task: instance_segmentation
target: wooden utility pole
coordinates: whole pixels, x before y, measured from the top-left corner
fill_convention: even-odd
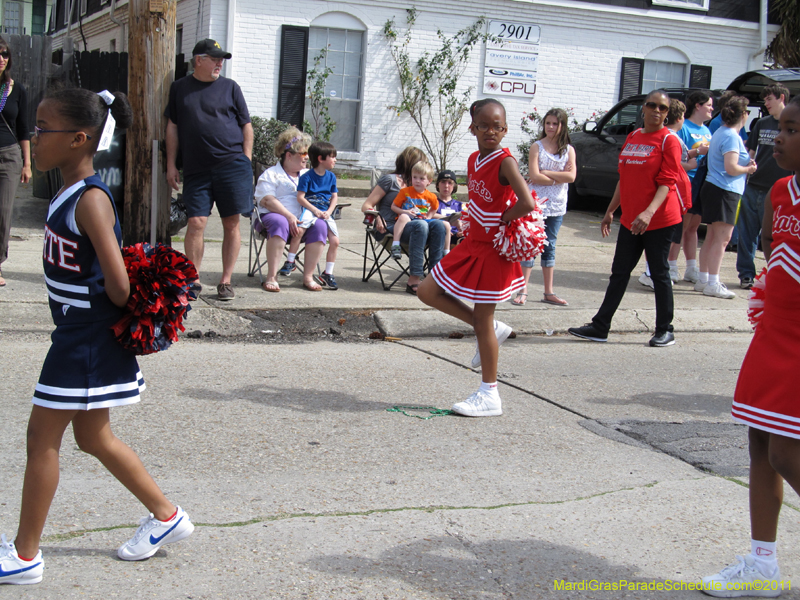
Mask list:
[[[166,120],[163,113],[168,101],[169,90],[174,77],[176,12],[177,0],[128,0],[129,15],[128,26],[129,75],[128,94],[135,120],[127,132],[123,243],[127,245],[150,240],[151,213],[154,183],[156,188],[157,208],[156,240],[168,244],[170,189],[166,181],[166,165],[164,147]],[[153,178],[153,140],[159,140],[158,173]]]

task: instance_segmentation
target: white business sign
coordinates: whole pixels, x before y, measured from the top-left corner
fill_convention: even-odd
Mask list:
[[[510,96],[531,98],[535,95],[537,78],[539,45],[541,34],[540,26],[534,24],[503,21],[489,21],[488,33],[495,39],[487,41],[485,52],[483,94],[493,96]]]
[[[488,26],[488,34],[503,41],[530,44],[539,44],[541,35],[541,30],[538,25],[531,23],[525,23],[491,20]]]
[[[537,73],[535,72],[515,70],[510,70],[495,68],[487,68],[484,69],[484,78],[494,78],[515,79],[525,81],[531,81],[535,82],[537,78]]]
[[[519,79],[512,79],[504,77],[490,77],[484,76],[483,94],[491,96],[509,96],[533,98],[536,91],[536,82],[534,81]]]
[[[497,67],[505,69],[513,69],[529,71],[538,71],[538,54],[514,52],[492,49],[487,48],[485,56],[485,67]]]

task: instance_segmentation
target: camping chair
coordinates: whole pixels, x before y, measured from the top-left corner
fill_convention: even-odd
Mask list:
[[[382,216],[377,211],[369,210],[365,212],[365,241],[363,257],[362,282],[367,282],[377,273],[384,290],[389,291],[401,278],[410,276],[410,264],[403,265],[402,261],[391,256],[391,249],[393,238],[391,232],[386,232],[379,241],[378,237],[380,234],[375,227],[379,220],[385,229],[386,224]],[[400,273],[387,285],[389,275],[384,279],[384,271],[396,268]],[[424,250],[424,270],[428,268],[428,246]],[[401,244],[402,253],[408,258],[408,248],[406,244]],[[394,264],[386,265],[390,260],[394,260]],[[372,261],[368,269],[368,263]]]
[[[248,266],[247,276],[252,277],[258,272],[262,286],[264,282],[262,269],[267,266],[266,246],[267,238],[265,229],[259,217],[258,206],[254,203],[251,213],[251,221]],[[304,271],[304,263],[302,259],[305,251],[305,245],[302,245],[296,256],[295,261],[298,270],[301,275]],[[345,204],[337,204],[331,217],[335,220],[341,219],[341,209],[352,205],[347,203]],[[288,255],[288,240],[284,250],[284,258]],[[317,264],[317,274],[320,275],[320,268]]]

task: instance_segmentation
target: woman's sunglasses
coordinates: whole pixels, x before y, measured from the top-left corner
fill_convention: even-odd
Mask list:
[[[648,109],[665,113],[669,111],[669,106],[662,104],[658,104],[654,102],[647,102],[643,105]]]
[[[2,50],[4,51],[0,51],[0,57],[1,57],[6,60],[8,60],[11,56],[11,55],[10,51],[6,50]]]

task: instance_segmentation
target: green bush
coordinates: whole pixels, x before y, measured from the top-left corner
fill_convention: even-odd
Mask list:
[[[278,162],[278,158],[274,154],[274,145],[281,133],[290,127],[291,125],[273,118],[267,119],[253,115],[251,118],[254,132],[253,155],[253,164],[258,163],[267,168],[273,166]]]

